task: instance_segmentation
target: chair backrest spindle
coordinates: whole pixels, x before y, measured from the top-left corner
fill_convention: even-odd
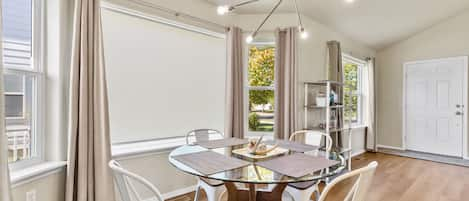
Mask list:
[[[113,170],[113,174],[122,200],[125,201],[142,201],[142,199],[132,183],[131,180],[141,184],[150,190],[154,195],[157,201],[164,201],[163,197],[157,188],[152,184],[142,177],[126,170],[120,166],[118,162],[112,159],[109,163],[109,167]]]

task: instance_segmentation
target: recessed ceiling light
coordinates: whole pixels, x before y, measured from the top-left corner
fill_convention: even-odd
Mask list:
[[[354,3],[356,1],[354,0],[345,0],[346,3]]]

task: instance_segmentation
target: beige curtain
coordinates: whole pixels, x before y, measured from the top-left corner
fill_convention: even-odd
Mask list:
[[[376,131],[377,125],[376,126],[377,121],[376,110],[376,99],[375,94],[376,90],[375,69],[375,58],[368,58],[367,61],[367,79],[368,77],[367,84],[367,103],[368,103],[366,119],[367,127],[367,133],[366,146],[367,150],[377,151],[377,135]]]
[[[242,30],[237,27],[231,27],[228,32],[227,37],[227,63],[226,76],[225,119],[225,136],[231,137],[244,138],[244,119],[243,76],[244,75],[243,70],[244,67],[243,62],[243,37]]]
[[[113,182],[110,170],[107,164],[111,158],[107,92],[105,74],[105,70],[103,54],[100,8],[100,0],[76,0],[74,18],[74,31],[72,55],[70,92],[69,145],[66,190],[66,201],[115,201],[114,195]]]
[[[296,129],[296,125],[297,103],[296,98],[297,94],[296,90],[297,80],[297,64],[296,60],[297,54],[297,28],[289,28],[285,30],[276,29],[276,34],[275,78],[275,94],[276,92],[275,101],[275,128],[274,130],[276,139],[283,139],[288,140],[290,136]]]
[[[340,42],[336,41],[327,41],[328,53],[328,79],[339,82],[343,82],[343,78],[342,57],[342,52]],[[333,86],[332,89],[338,95],[338,99],[343,101],[343,91],[342,87],[337,87]],[[342,136],[339,132],[336,137],[333,137],[334,145],[339,146],[337,147],[342,147]],[[343,125],[343,113],[336,114],[336,119],[339,128]]]
[[[8,142],[6,134],[5,119],[5,115],[4,111],[5,107],[4,98],[3,65],[3,58],[4,57],[0,56],[0,201],[12,201],[11,194],[11,190],[9,173],[8,158],[8,150],[7,146]],[[2,28],[2,0],[0,0],[0,41],[2,41],[1,39],[3,31]],[[0,43],[0,55],[3,55],[3,50],[2,43]]]

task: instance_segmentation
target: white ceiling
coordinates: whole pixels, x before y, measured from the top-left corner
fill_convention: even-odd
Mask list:
[[[351,4],[347,3],[343,0],[297,0],[300,5],[300,9],[303,14],[344,34],[351,38],[364,43],[369,46],[378,50],[409,37],[416,33],[425,29],[445,19],[458,14],[469,7],[469,0],[356,0]],[[262,1],[248,5],[236,10],[236,13],[243,14],[267,13],[278,0],[260,0]],[[294,12],[294,0],[282,0],[284,1],[278,11],[284,13]],[[206,0],[213,4],[232,4],[244,1],[242,0]]]

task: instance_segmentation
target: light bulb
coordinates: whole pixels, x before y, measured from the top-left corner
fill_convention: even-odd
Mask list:
[[[248,44],[252,42],[254,38],[253,37],[252,35],[251,35],[247,37],[246,40],[246,41]]]
[[[300,33],[300,37],[303,39],[307,39],[308,37],[308,32],[304,30],[301,32]]]
[[[225,5],[221,6],[219,6],[218,5],[217,12],[219,15],[223,15],[229,12],[230,10],[229,6]]]
[[[300,36],[303,40],[304,39],[308,38],[308,34],[304,28],[303,26],[302,28],[301,24],[298,28],[299,34],[300,32]]]

